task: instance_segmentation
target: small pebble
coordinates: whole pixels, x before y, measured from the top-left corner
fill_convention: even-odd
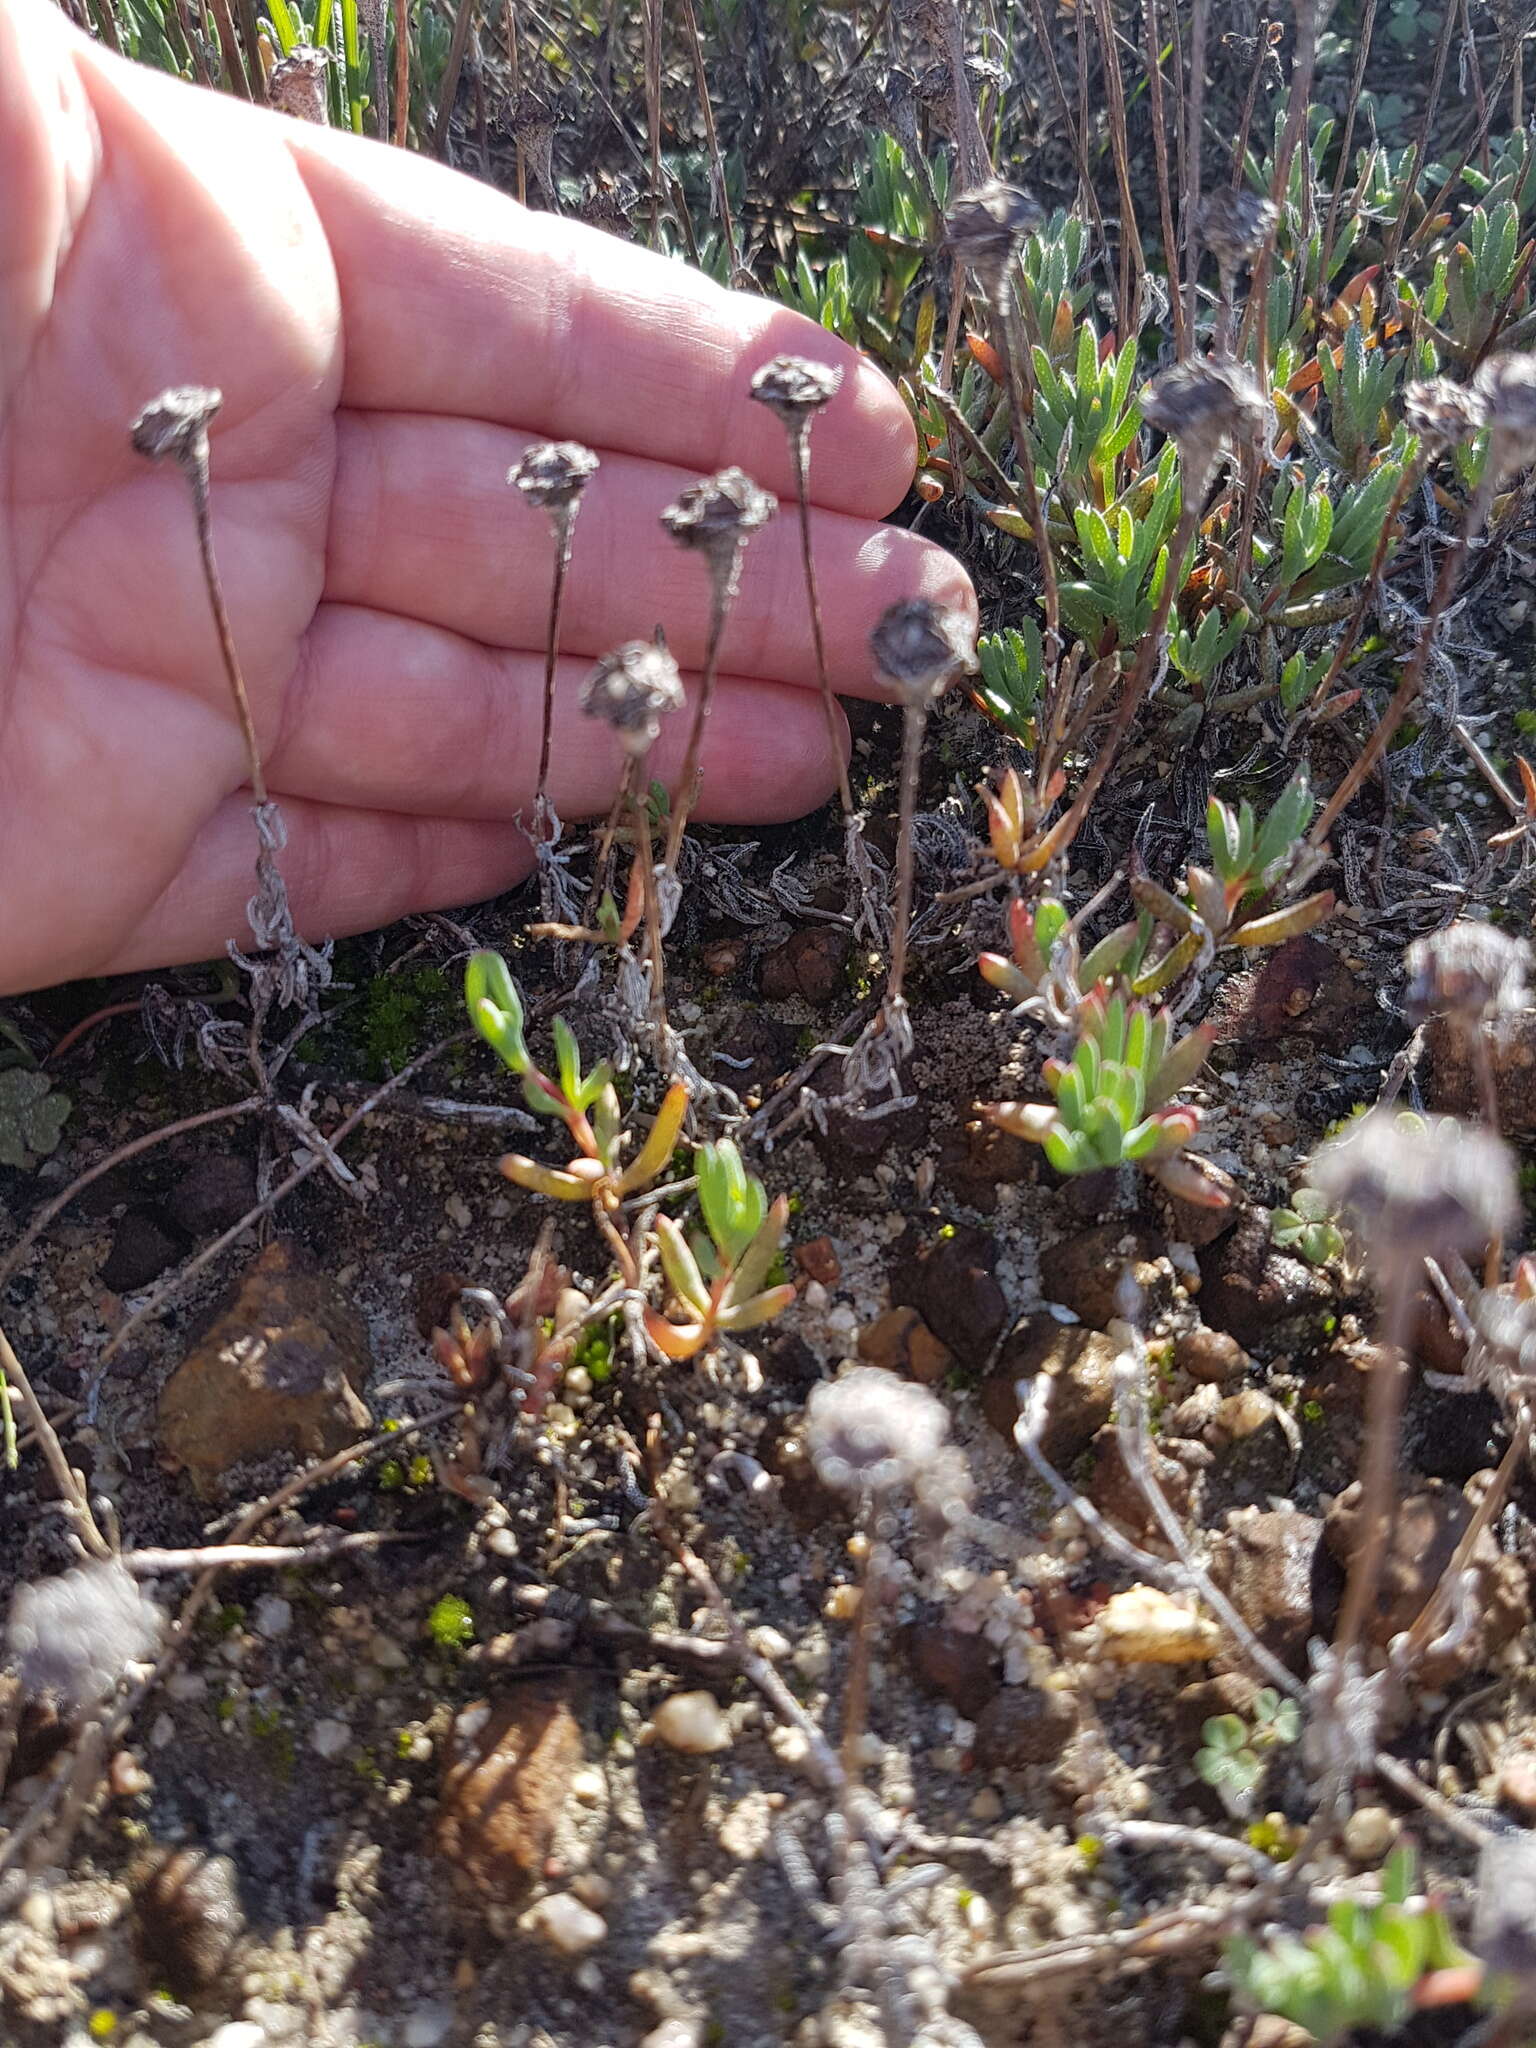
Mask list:
[[[598,1768],[589,1766],[577,1770],[572,1776],[570,1789],[573,1797],[582,1804],[594,1806],[602,1804],[606,1795],[606,1780],[603,1772]]]
[[[263,1597],[257,1602],[254,1615],[254,1625],[257,1632],[266,1639],[276,1639],[286,1634],[292,1625],[293,1613],[291,1603],[281,1596],[270,1594]]]
[[[517,1924],[522,1931],[532,1934],[563,1956],[577,1957],[604,1941],[608,1932],[606,1922],[568,1893],[555,1893],[540,1899],[519,1917]]]
[[[845,1582],[834,1587],[828,1595],[823,1606],[823,1613],[826,1619],[842,1622],[851,1622],[858,1613],[861,1595],[860,1588],[851,1582]]]
[[[352,1739],[352,1732],[348,1723],[328,1716],[316,1722],[310,1733],[310,1744],[316,1753],[326,1759],[333,1759],[341,1755]]]
[[[993,1786],[984,1786],[979,1789],[970,1802],[968,1809],[969,1815],[978,1822],[996,1821],[1003,1813],[1003,1802],[1000,1795]]]
[[[712,1693],[701,1690],[670,1696],[656,1708],[650,1723],[655,1736],[672,1748],[687,1754],[708,1754],[731,1748],[733,1739],[728,1719]]]
[[[381,1633],[376,1633],[370,1642],[369,1653],[374,1664],[385,1670],[397,1670],[405,1668],[409,1662],[408,1654],[396,1641]]]
[[[1342,1833],[1343,1846],[1351,1861],[1362,1867],[1378,1865],[1389,1854],[1396,1840],[1398,1829],[1396,1820],[1388,1810],[1380,1806],[1365,1806],[1357,1809],[1345,1823]]]
[[[268,2036],[259,2025],[246,2021],[231,2021],[220,2026],[206,2041],[205,2048],[269,2048]]]

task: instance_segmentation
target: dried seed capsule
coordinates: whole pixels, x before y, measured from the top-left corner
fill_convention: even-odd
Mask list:
[[[128,1664],[150,1660],[157,1653],[165,1626],[164,1614],[119,1560],[91,1561],[37,1583],[20,1585],[13,1598],[5,1639],[6,1651],[15,1662],[26,1695],[55,1699],[67,1713],[84,1713],[96,1707],[115,1690]]]
[[[924,598],[899,602],[885,610],[870,636],[870,649],[876,668],[908,702],[926,704],[937,700],[957,674],[975,667],[974,641],[969,622],[959,613]]]
[[[1269,402],[1250,373],[1232,360],[1196,359],[1174,365],[1144,386],[1139,398],[1143,421],[1175,441],[1184,464],[1199,490],[1203,492],[1224,446],[1254,446],[1267,435],[1271,417]]]
[[[1489,466],[1497,482],[1536,462],[1536,354],[1510,353],[1488,357],[1474,375],[1473,388],[1484,404],[1490,435]]]
[[[1278,219],[1278,209],[1270,199],[1246,189],[1223,187],[1208,193],[1201,204],[1199,215],[1200,236],[1223,270],[1233,270],[1256,259]]]
[[[520,461],[507,471],[507,479],[536,507],[557,512],[568,510],[578,502],[586,486],[599,467],[598,456],[581,444],[567,441],[541,443],[530,447]]]
[[[995,179],[952,200],[945,218],[945,248],[969,267],[990,299],[995,301],[1007,276],[1009,266],[1023,242],[1043,224],[1045,212],[1029,192]]]
[[[754,372],[750,385],[750,397],[773,410],[792,434],[801,431],[812,417],[829,403],[841,385],[843,370],[794,355],[779,355]]]
[[[296,44],[272,70],[269,85],[269,98],[276,109],[292,117],[317,125],[327,125],[326,82],[331,61],[328,51],[305,44]]]
[[[777,511],[776,500],[737,467],[730,467],[687,487],[661,514],[662,524],[679,545],[695,549],[710,557],[734,561],[738,549]]]
[[[1313,1185],[1351,1215],[1379,1267],[1389,1267],[1452,1251],[1472,1252],[1509,1230],[1520,1211],[1514,1171],[1509,1150],[1492,1133],[1445,1118],[1430,1122],[1376,1110],[1318,1150],[1308,1175]]]
[[[618,735],[626,753],[634,755],[644,754],[659,734],[661,714],[681,708],[684,694],[677,665],[669,653],[652,641],[637,640],[627,643],[602,659],[583,687],[580,700],[583,713],[606,721]]]
[[[1528,995],[1526,980],[1530,957],[1526,943],[1491,925],[1463,919],[1411,943],[1404,956],[1408,979],[1404,1005],[1412,1022],[1420,1022],[1434,1014],[1447,1014],[1465,1028],[1476,1029],[1484,1022],[1527,1007]]]
[[[1486,423],[1486,406],[1475,390],[1440,377],[1410,382],[1404,394],[1404,420],[1412,432],[1422,441],[1427,452],[1434,455],[1469,442]]]
[[[919,1385],[902,1381],[879,1367],[859,1366],[813,1389],[806,1407],[804,1444],[821,1482],[834,1490],[870,1495],[909,1489],[945,1444],[949,1431],[948,1416],[939,1400]]]
[[[217,389],[187,386],[169,389],[150,402],[133,422],[129,432],[134,451],[155,461],[170,456],[181,464],[205,455],[208,425],[223,403],[222,393]]]

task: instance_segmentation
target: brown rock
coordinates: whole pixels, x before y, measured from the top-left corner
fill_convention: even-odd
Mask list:
[[[1106,1424],[1093,1438],[1093,1470],[1085,1490],[1094,1507],[1136,1541],[1162,1551],[1168,1547],[1161,1525],[1139,1482],[1127,1466],[1121,1450],[1119,1432],[1113,1424]],[[1153,1441],[1147,1448],[1150,1474],[1176,1515],[1185,1521],[1189,1516],[1198,1460],[1210,1461],[1200,1445],[1180,1446],[1198,1455],[1189,1463],[1168,1454],[1163,1446]]]
[[[1001,1688],[1001,1672],[996,1652],[983,1636],[937,1623],[919,1623],[904,1631],[905,1646],[914,1677],[923,1688],[948,1700],[963,1717],[974,1722]]]
[[[1230,1514],[1212,1552],[1211,1577],[1255,1634],[1277,1659],[1299,1674],[1307,1670],[1307,1643],[1315,1631],[1315,1585],[1322,1524],[1292,1507],[1264,1511],[1252,1507]]]
[[[192,1161],[167,1196],[165,1207],[173,1222],[193,1240],[220,1233],[242,1218],[256,1201],[256,1179],[253,1159],[237,1151],[209,1153]]]
[[[1014,1383],[1043,1372],[1051,1376],[1053,1385],[1041,1446],[1045,1457],[1060,1470],[1069,1467],[1090,1444],[1098,1430],[1108,1421],[1113,1403],[1113,1371],[1119,1351],[1109,1337],[1080,1325],[1064,1325],[1048,1314],[1031,1316],[1009,1338],[997,1367],[981,1384],[982,1409],[995,1429],[1011,1440],[1020,1409]]]
[[[1117,1300],[1118,1290],[1126,1274],[1144,1296],[1149,1311],[1166,1305],[1171,1289],[1168,1269],[1155,1263],[1165,1250],[1162,1240],[1149,1233],[1129,1231],[1112,1222],[1075,1234],[1052,1247],[1046,1257],[1043,1278],[1050,1299],[1072,1310],[1086,1324],[1101,1330],[1121,1312]]]
[[[834,927],[822,926],[798,930],[781,946],[765,955],[761,964],[761,992],[769,1001],[798,996],[817,1006],[829,1003],[843,986],[852,943],[847,933]]]
[[[813,1127],[811,1139],[829,1176],[835,1179],[854,1179],[866,1172],[890,1151],[901,1161],[909,1162],[927,1140],[929,1106],[918,1096],[909,1106],[889,1113],[869,1116],[834,1108],[827,1112],[825,1129]],[[903,1077],[903,1094],[914,1096],[909,1074]]]
[[[369,1423],[368,1412],[358,1394],[371,1368],[365,1327],[354,1309],[291,1241],[279,1238],[246,1267],[208,1329],[167,1381],[159,1403],[159,1436],[165,1450],[204,1487],[241,1459],[284,1451],[306,1456],[330,1454],[356,1440]]]
[[[1210,1483],[1218,1507],[1266,1505],[1270,1496],[1288,1492],[1300,1452],[1300,1436],[1295,1424],[1272,1397],[1253,1387],[1221,1399],[1201,1436],[1215,1454]]]
[[[516,1905],[532,1879],[542,1875],[572,1776],[584,1754],[581,1729],[563,1681],[547,1680],[517,1686],[497,1704],[481,1701],[463,1709],[455,1719],[449,1745],[436,1830],[436,1848],[493,1905]]]
[[[716,1047],[733,1064],[721,1070],[729,1075],[729,1084],[739,1092],[764,1091],[799,1063],[794,1028],[754,1001],[737,1012],[727,1024],[722,1021]]]
[[[1366,1639],[1384,1650],[1395,1636],[1412,1625],[1437,1588],[1474,1510],[1466,1495],[1435,1480],[1397,1503],[1376,1602],[1365,1624]],[[1502,1553],[1491,1530],[1485,1530],[1474,1547],[1469,1567],[1474,1583],[1469,1608],[1472,1624],[1464,1639],[1447,1652],[1422,1658],[1414,1668],[1416,1682],[1433,1688],[1449,1684],[1481,1668],[1531,1620],[1527,1573],[1519,1561]],[[1330,1553],[1347,1572],[1366,1531],[1358,1481],[1334,1501],[1324,1520],[1324,1537]]]
[[[157,1847],[142,1854],[130,1867],[128,1875],[136,1906],[138,1946],[151,1980],[166,1983],[179,1998],[195,1998],[223,1979],[245,1926],[235,1866],[229,1857],[187,1847]]]
[[[1506,1759],[1499,1770],[1497,1789],[1498,1797],[1503,1804],[1528,1817],[1536,1817],[1536,1759],[1526,1752]]]
[[[1341,1052],[1350,1043],[1356,1020],[1369,1001],[1360,979],[1323,939],[1306,933],[1274,949],[1255,973],[1234,975],[1223,987],[1210,1014],[1220,1042],[1245,1042],[1261,1049],[1285,1039],[1298,1037]]]
[[[898,1248],[898,1263],[892,1282],[892,1298],[895,1305],[915,1307],[934,1336],[951,1351],[962,1368],[975,1369],[985,1364],[1008,1319],[1008,1301],[994,1276],[999,1246],[989,1233],[974,1226],[962,1225],[931,1234],[909,1233]]]
[[[1246,1211],[1234,1229],[1198,1254],[1202,1283],[1200,1302],[1202,1316],[1209,1326],[1225,1331],[1261,1359],[1300,1346],[1318,1331],[1335,1298],[1327,1280],[1316,1270],[1276,1250],[1271,1242],[1269,1210],[1257,1206]]]
[[[118,1222],[111,1247],[99,1273],[103,1284],[117,1294],[127,1293],[142,1289],[168,1269],[185,1251],[187,1240],[159,1207],[147,1206],[128,1210]]]
[[[1500,1030],[1489,1038],[1502,1131],[1507,1134],[1536,1132],[1536,1010],[1523,1010],[1501,1021]],[[1476,1069],[1465,1042],[1447,1017],[1435,1016],[1426,1026],[1426,1069],[1423,1080],[1425,1099],[1431,1109],[1463,1116],[1480,1116],[1480,1093]]]
[[[942,1379],[955,1363],[950,1352],[933,1335],[914,1308],[893,1308],[862,1330],[857,1341],[858,1355],[870,1363],[930,1385]]]
[[[1175,1342],[1175,1365],[1199,1383],[1229,1387],[1246,1373],[1250,1362],[1241,1346],[1228,1332],[1209,1329],[1202,1325],[1179,1335]]]
[[[808,1279],[830,1287],[840,1279],[842,1270],[832,1239],[825,1235],[795,1247],[793,1255],[795,1263]]]
[[[1228,1198],[1226,1207],[1214,1207],[1207,1203],[1193,1203],[1162,1190],[1157,1191],[1169,1239],[1198,1250],[1212,1243],[1232,1229],[1243,1213],[1242,1191],[1233,1177],[1207,1159],[1202,1162],[1202,1169],[1208,1181],[1225,1192]]]
[[[1020,1769],[1056,1760],[1077,1725],[1078,1704],[1074,1694],[1022,1685],[1004,1687],[983,1709],[977,1719],[973,1750],[975,1762],[983,1770]]]

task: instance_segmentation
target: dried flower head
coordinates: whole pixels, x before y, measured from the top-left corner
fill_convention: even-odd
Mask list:
[[[1143,421],[1176,442],[1182,461],[1201,491],[1205,489],[1223,447],[1255,446],[1268,435],[1271,417],[1270,404],[1249,371],[1230,359],[1194,359],[1174,365],[1144,386],[1139,398]]]
[[[276,109],[292,117],[317,125],[327,125],[326,82],[332,60],[327,50],[304,44],[295,44],[285,57],[273,67],[268,84],[269,98]]]
[[[927,704],[935,702],[957,675],[975,668],[974,637],[969,622],[961,613],[926,599],[911,599],[888,606],[870,635],[870,649],[876,668],[908,703]]]
[[[1536,462],[1536,354],[1510,353],[1487,357],[1474,376],[1473,389],[1483,403],[1490,432],[1489,467],[1497,482]]]
[[[1258,255],[1278,219],[1278,209],[1271,199],[1247,189],[1218,188],[1207,194],[1199,209],[1199,228],[1202,241],[1211,250],[1222,270],[1234,270],[1244,263],[1251,263]]]
[[[155,1656],[166,1624],[164,1614],[120,1561],[92,1561],[41,1582],[19,1586],[13,1598],[6,1635],[6,1646],[28,1695],[54,1697],[72,1712],[87,1712],[111,1695],[128,1664]]]
[[[598,456],[581,444],[566,441],[540,443],[529,448],[519,462],[508,471],[507,478],[534,506],[555,512],[567,511],[578,503],[585,488],[599,467]]]
[[[804,1443],[819,1478],[830,1489],[869,1497],[912,1489],[923,1472],[945,1446],[949,1431],[948,1415],[936,1397],[917,1383],[903,1381],[879,1367],[859,1366],[812,1390],[805,1413]]]
[[[1374,1110],[1317,1151],[1309,1171],[1309,1182],[1351,1216],[1379,1267],[1390,1268],[1454,1250],[1469,1253],[1501,1235],[1515,1221],[1519,1206],[1513,1161],[1507,1147],[1488,1131],[1447,1118],[1432,1120]]]
[[[773,410],[791,434],[803,432],[812,418],[831,401],[842,384],[843,369],[793,355],[779,355],[754,372],[750,385],[750,397]]]
[[[1487,413],[1483,400],[1476,391],[1442,376],[1409,383],[1404,394],[1404,421],[1430,454],[1442,453],[1467,443],[1486,425]]]
[[[747,539],[768,522],[777,508],[776,501],[740,469],[732,466],[689,486],[660,515],[665,528],[678,545],[698,550],[714,562],[734,563]]]
[[[1026,239],[1040,228],[1045,218],[1041,205],[1027,192],[997,179],[955,197],[945,214],[945,248],[970,269],[990,300],[997,300],[1014,257]]]
[[[1468,1031],[1527,1006],[1530,954],[1525,942],[1489,924],[1464,919],[1413,942],[1404,953],[1408,979],[1404,1002],[1411,1021],[1417,1023],[1434,1014],[1446,1014]]]
[[[641,755],[653,744],[660,730],[660,715],[681,708],[685,698],[677,664],[668,651],[653,641],[635,639],[603,658],[583,686],[580,702],[584,714],[606,721],[616,732],[627,755]]]
[[[206,461],[208,425],[223,403],[222,393],[216,389],[190,386],[169,389],[150,402],[133,422],[129,430],[134,451],[154,461],[169,456],[181,464]]]

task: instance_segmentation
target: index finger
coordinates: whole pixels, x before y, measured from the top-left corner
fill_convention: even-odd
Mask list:
[[[843,384],[811,434],[811,495],[827,508],[877,518],[899,504],[914,471],[915,439],[906,408],[892,385],[867,359],[798,313],[718,286],[694,269],[558,216],[529,210],[466,176],[387,146],[294,123],[289,143],[327,234],[341,289],[345,361],[342,402],[354,408],[468,417],[705,471],[736,463],[779,495],[793,495],[794,483],[783,426],[747,393],[752,372],[777,353],[797,353],[844,369]]]

